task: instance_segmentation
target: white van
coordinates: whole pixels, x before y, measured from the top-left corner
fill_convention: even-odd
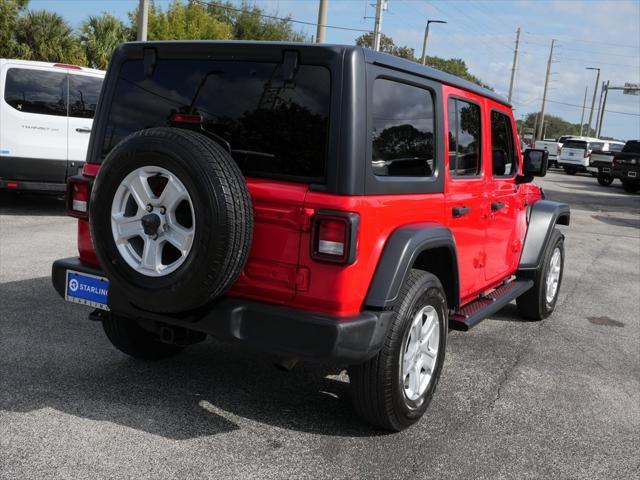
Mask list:
[[[66,177],[78,174],[84,163],[94,115],[105,72],[98,70],[70,65],[30,61],[0,59],[0,176],[0,189],[51,191],[65,191]]]

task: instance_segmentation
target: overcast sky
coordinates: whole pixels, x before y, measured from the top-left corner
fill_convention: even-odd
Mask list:
[[[500,93],[507,95],[516,29],[522,28],[521,53],[514,94],[514,107],[517,118],[539,108],[551,38],[558,39],[551,86],[548,96],[550,100],[572,105],[548,102],[546,109],[548,113],[560,116],[574,123],[579,123],[585,87],[589,86],[589,106],[597,72],[585,70],[585,67],[601,67],[601,81],[610,80],[612,85],[620,85],[626,82],[640,83],[640,0],[590,1],[521,0],[517,1],[457,0],[390,0],[383,18],[383,32],[393,38],[396,44],[411,46],[420,56],[426,19],[445,20],[447,25],[431,25],[428,53],[447,58],[463,58],[473,73]],[[610,91],[602,134],[622,139],[640,138],[640,96],[623,95],[621,91]],[[88,15],[107,11],[126,20],[128,12],[138,4],[137,0],[31,0],[30,8],[45,8],[59,12],[75,26]],[[367,30],[372,30],[375,0],[329,0],[328,25]],[[254,0],[268,13],[313,23],[317,21],[318,0]],[[327,42],[349,44],[362,32],[333,29],[327,31]],[[308,34],[315,35],[315,26],[297,25]],[[165,7],[170,0],[160,0],[155,2]]]

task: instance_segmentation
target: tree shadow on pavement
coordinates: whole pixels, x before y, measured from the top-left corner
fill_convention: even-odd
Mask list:
[[[84,418],[110,422],[171,439],[181,440],[227,432],[238,429],[246,419],[297,431],[344,436],[368,436],[380,434],[360,421],[351,405],[346,380],[327,377],[339,373],[337,369],[315,364],[301,364],[287,374],[274,368],[271,356],[213,340],[191,347],[178,356],[158,362],[145,362],[132,359],[114,349],[108,342],[100,324],[86,320],[89,309],[66,303],[56,295],[48,277],[0,284],[0,301],[3,311],[0,323],[0,410],[20,412],[49,408]]]

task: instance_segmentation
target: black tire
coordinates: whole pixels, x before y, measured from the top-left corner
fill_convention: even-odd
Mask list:
[[[112,314],[104,316],[102,322],[103,328],[109,340],[117,349],[126,354],[135,358],[145,360],[159,360],[172,356],[181,352],[183,347],[158,341],[157,335],[141,327],[137,320],[122,317]]]
[[[564,268],[564,237],[555,227],[543,253],[542,266],[533,276],[534,284],[532,288],[517,298],[517,305],[520,315],[531,320],[541,320],[548,317],[554,310],[556,305],[561,286]],[[546,281],[550,268],[550,264],[554,251],[559,248],[560,256],[560,273],[555,294],[551,301],[547,301],[546,296]]]
[[[604,173],[601,171],[599,171],[597,176],[597,180],[600,186],[610,186],[613,182],[614,178],[609,174]]]
[[[564,166],[563,168],[566,174],[571,175],[576,175],[577,173],[577,168],[568,166]]]
[[[623,189],[627,192],[630,193],[636,193],[639,189],[640,191],[640,181],[634,180],[622,180]]]
[[[446,298],[441,284],[437,277],[427,272],[416,270],[412,270],[402,288],[383,347],[377,355],[363,364],[352,366],[348,369],[355,408],[360,417],[372,424],[387,430],[398,431],[405,429],[420,419],[426,410],[434,394],[444,362],[448,321]],[[401,371],[402,351],[414,317],[423,306],[432,305],[438,314],[439,335],[435,366],[430,382],[422,395],[415,400],[410,400],[405,393],[404,382]]]
[[[174,128],[152,128],[132,134],[115,147],[104,161],[94,187],[90,204],[92,236],[99,261],[111,282],[131,303],[148,310],[160,312],[180,312],[195,309],[215,299],[234,283],[247,259],[253,235],[253,214],[250,196],[242,173],[228,152],[216,143],[197,132]],[[137,168],[151,165],[166,169],[179,178],[188,191],[192,201],[196,227],[190,252],[178,269],[164,276],[147,276],[135,270],[122,257],[116,246],[111,229],[111,206],[116,191],[125,177]]]

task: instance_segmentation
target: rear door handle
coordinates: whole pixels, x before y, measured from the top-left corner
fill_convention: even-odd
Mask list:
[[[454,218],[458,218],[468,214],[469,213],[471,209],[467,206],[456,206],[452,208],[452,215]]]
[[[499,210],[505,207],[506,206],[505,203],[501,202],[492,202],[491,205],[491,211],[494,212]]]
[[[91,132],[91,128],[81,127],[79,128],[75,128],[76,132],[81,133],[89,133]]]

